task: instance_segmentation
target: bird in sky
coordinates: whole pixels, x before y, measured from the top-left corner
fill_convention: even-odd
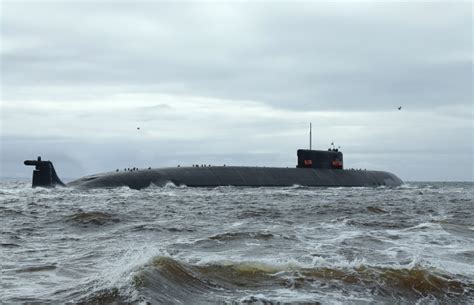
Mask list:
[[[398,110],[401,110],[402,108],[402,106],[400,106],[399,105]]]
[[[137,127],[137,130],[140,130],[140,127]]]

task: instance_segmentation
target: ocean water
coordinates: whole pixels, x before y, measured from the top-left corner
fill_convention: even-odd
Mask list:
[[[0,300],[4,302],[39,302],[114,303],[121,302],[163,304],[284,304],[288,303],[331,304],[409,303],[414,304],[474,304],[474,183],[411,183],[395,188],[310,188],[297,186],[285,188],[250,188],[238,187],[192,188],[169,185],[165,187],[151,187],[139,191],[126,188],[85,190],[69,188],[45,189],[32,189],[29,182],[2,181],[0,186],[1,248],[2,266]]]

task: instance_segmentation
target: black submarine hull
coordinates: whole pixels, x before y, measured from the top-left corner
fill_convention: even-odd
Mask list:
[[[403,184],[402,180],[392,173],[383,171],[330,169],[261,167],[214,166],[212,167],[184,167],[136,170],[104,173],[85,177],[69,182],[67,186],[83,188],[112,188],[125,186],[134,189],[142,189],[151,185],[162,186],[171,183],[178,186],[183,185],[190,187],[242,186],[255,187],[280,187],[297,185],[306,186],[331,187],[346,187],[389,186],[394,187]]]

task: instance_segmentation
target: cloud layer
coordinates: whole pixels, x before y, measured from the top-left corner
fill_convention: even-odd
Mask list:
[[[347,166],[390,170],[409,180],[473,180],[472,21],[472,5],[468,3],[337,3],[333,4],[245,3],[124,3],[20,4],[5,2],[2,8],[1,82],[2,86],[2,176],[29,176],[29,169],[21,169],[21,160],[41,153],[65,168],[63,175],[71,177],[119,167],[203,163],[254,164],[294,166],[296,148],[307,146],[307,123],[313,121],[317,144],[324,149],[334,140],[343,147]]]

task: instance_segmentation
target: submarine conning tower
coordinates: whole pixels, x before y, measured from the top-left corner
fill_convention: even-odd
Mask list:
[[[326,151],[322,150],[316,150],[299,149],[297,152],[298,163],[297,164],[297,168],[327,169],[343,169],[343,153],[337,149],[330,149]]]

